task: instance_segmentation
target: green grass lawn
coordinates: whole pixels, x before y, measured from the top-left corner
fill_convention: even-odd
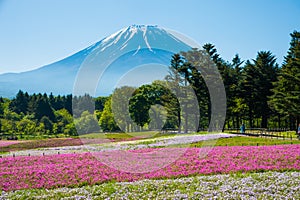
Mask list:
[[[273,135],[275,137],[288,138],[297,139],[298,137],[298,136],[295,131],[290,131],[278,132],[269,130],[267,131],[255,130],[256,129],[252,130],[246,129],[246,134],[250,134],[248,133],[254,134],[261,135],[259,134]],[[239,130],[235,130],[229,131],[227,130],[226,132],[230,133],[239,134],[240,132]]]
[[[300,140],[291,140],[289,139],[285,140],[281,139],[277,139],[273,138],[274,139],[257,137],[243,136],[236,136],[238,137],[226,138],[221,138],[217,140],[215,140],[215,142],[214,146],[255,146],[260,145],[258,146],[267,145],[273,145],[292,144],[300,144]],[[190,147],[188,146],[197,147],[202,147],[206,144],[202,142],[197,142],[192,144],[178,145],[174,145],[171,147]]]

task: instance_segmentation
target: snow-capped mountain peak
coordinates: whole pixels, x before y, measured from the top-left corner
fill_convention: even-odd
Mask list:
[[[151,51],[157,47],[155,46],[159,46],[157,42],[159,41],[157,38],[158,34],[161,38],[162,37],[174,40],[177,43],[182,43],[178,39],[164,29],[156,25],[131,25],[131,26],[124,28],[109,36],[103,39],[94,49],[100,49],[100,51],[104,51],[108,49],[109,48],[119,47],[119,50],[123,50],[125,47],[130,46],[133,48],[138,49],[142,49],[146,48],[150,50]],[[169,42],[167,40],[166,44],[171,42]],[[134,41],[130,41],[133,39],[134,37]],[[127,45],[130,43],[132,45]]]
[[[168,66],[172,55],[181,51],[191,50],[191,46],[169,31],[156,25],[131,25],[120,30],[101,40],[85,49],[78,52],[57,62],[44,66],[34,70],[17,74],[4,74],[0,75],[0,96],[7,97],[13,97],[20,89],[32,93],[48,93],[53,92],[53,94],[68,94],[72,93],[73,86],[81,67],[85,61],[97,56],[101,56],[100,63],[110,59],[115,55],[119,55],[119,59],[114,62],[105,75],[104,81],[98,84],[102,84],[100,93],[106,95],[110,93],[114,83],[113,82],[129,71],[135,66],[150,63],[156,63]],[[92,68],[90,74],[94,73]]]

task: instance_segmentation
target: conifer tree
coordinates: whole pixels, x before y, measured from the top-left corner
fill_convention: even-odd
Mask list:
[[[290,129],[295,129],[296,124],[300,124],[300,63],[300,32],[294,31],[291,35],[290,33],[291,38],[290,47],[284,60],[284,63],[281,69],[279,74],[278,81],[274,83],[275,88],[273,89],[274,94],[270,97],[270,104],[274,109],[282,114],[289,116],[292,122],[290,125]]]

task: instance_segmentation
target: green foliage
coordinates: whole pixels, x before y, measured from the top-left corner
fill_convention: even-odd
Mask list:
[[[248,114],[250,123],[250,127],[253,127],[253,121],[254,117],[262,117],[261,127],[266,128],[268,123],[266,123],[271,113],[271,110],[268,104],[268,97],[272,95],[272,91],[273,87],[272,83],[277,80],[277,74],[278,68],[275,57],[269,52],[262,51],[258,53],[257,57],[254,61],[254,64],[247,60],[242,76],[243,78],[241,84],[241,94],[243,95],[245,102],[248,107]]]
[[[111,102],[112,104],[111,98],[111,96],[105,103],[104,108],[99,121],[100,126],[102,130],[106,132],[119,131],[120,129],[116,123],[114,119],[114,117],[112,111]]]
[[[123,86],[123,87],[115,89],[112,95],[111,100],[111,108],[114,118],[114,120],[118,126],[123,131],[128,131],[126,132],[132,131],[134,125],[132,120],[129,114],[129,101],[132,95],[135,90],[135,88],[127,86]]]
[[[129,104],[129,109],[130,115],[134,122],[136,122],[141,128],[145,125],[150,123],[150,118],[149,111],[152,106],[157,104],[165,107],[167,112],[168,112],[167,117],[167,121],[170,120],[174,121],[174,115],[178,117],[177,113],[181,111],[180,110],[178,102],[176,97],[169,89],[158,83],[155,82],[150,85],[144,85],[140,87],[135,91],[130,99]],[[177,127],[179,122],[176,122]],[[159,127],[162,128],[167,128],[165,127]]]
[[[95,109],[102,112],[104,108],[105,102],[110,98],[108,97],[99,97],[95,98]]]
[[[4,101],[2,97],[0,97],[0,134],[2,129],[1,118],[3,117],[4,113]]]
[[[47,116],[43,116],[40,121],[40,123],[43,123],[46,130],[50,132],[50,130],[51,132],[53,127],[53,123]]]
[[[279,74],[278,81],[273,83],[275,87],[273,90],[274,94],[271,96],[270,101],[271,106],[277,111],[283,115],[287,115],[291,117],[293,121],[297,121],[296,123],[292,123],[291,129],[295,129],[295,125],[300,122],[300,97],[299,99],[300,93],[300,32],[294,31],[291,35],[292,38],[290,43],[290,47],[287,55],[285,58],[284,63],[281,69]]]
[[[88,111],[89,113],[93,113],[95,109],[95,100],[90,95],[86,94],[83,96],[74,96],[72,101],[73,115],[76,118],[80,117],[81,115],[84,111]]]
[[[75,120],[75,124],[78,134],[85,134],[89,133],[98,132],[100,128],[98,124],[97,120],[94,114],[89,113],[89,111],[84,111],[83,113],[82,111],[81,117]]]
[[[58,96],[56,97],[51,94],[49,96],[46,94],[36,94],[30,95],[21,91],[19,91],[15,98],[11,100],[7,99],[0,98],[0,133],[3,133],[5,135],[16,135],[21,138],[34,137],[39,137],[43,135],[50,135],[54,134],[57,136],[62,133],[66,133],[69,135],[76,135],[76,131],[75,127],[73,123],[73,118],[69,109],[72,110],[72,105],[69,105],[70,101],[72,103],[72,95],[62,96]],[[60,107],[60,110],[55,110],[54,107],[56,108]]]
[[[28,110],[29,97],[28,93],[24,93],[24,92],[20,90],[17,94],[15,99],[12,100],[9,106],[12,111],[17,113],[19,114],[21,113],[26,114]]]
[[[27,116],[24,117],[24,118],[16,123],[17,129],[19,134],[20,132],[21,134],[22,135],[31,135],[35,134],[36,126],[36,122],[32,120]]]

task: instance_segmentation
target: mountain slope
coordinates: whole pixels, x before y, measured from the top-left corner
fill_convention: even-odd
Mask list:
[[[62,94],[71,94],[73,91],[74,84],[82,65],[88,61],[93,59],[99,55],[101,59],[97,62],[104,62],[115,55],[120,55],[106,68],[98,85],[96,95],[107,95],[111,93],[116,84],[125,74],[142,65],[152,63],[156,65],[169,65],[172,54],[182,51],[189,50],[191,47],[164,29],[156,26],[133,25],[123,29],[84,49],[62,60],[39,68],[35,70],[19,73],[10,73],[0,75],[0,96],[7,97],[13,97],[20,89],[32,93],[45,93]],[[150,75],[155,73],[150,69],[140,71],[137,77],[142,77],[143,73]],[[90,74],[96,74],[91,67]],[[163,77],[157,77],[158,79]]]

